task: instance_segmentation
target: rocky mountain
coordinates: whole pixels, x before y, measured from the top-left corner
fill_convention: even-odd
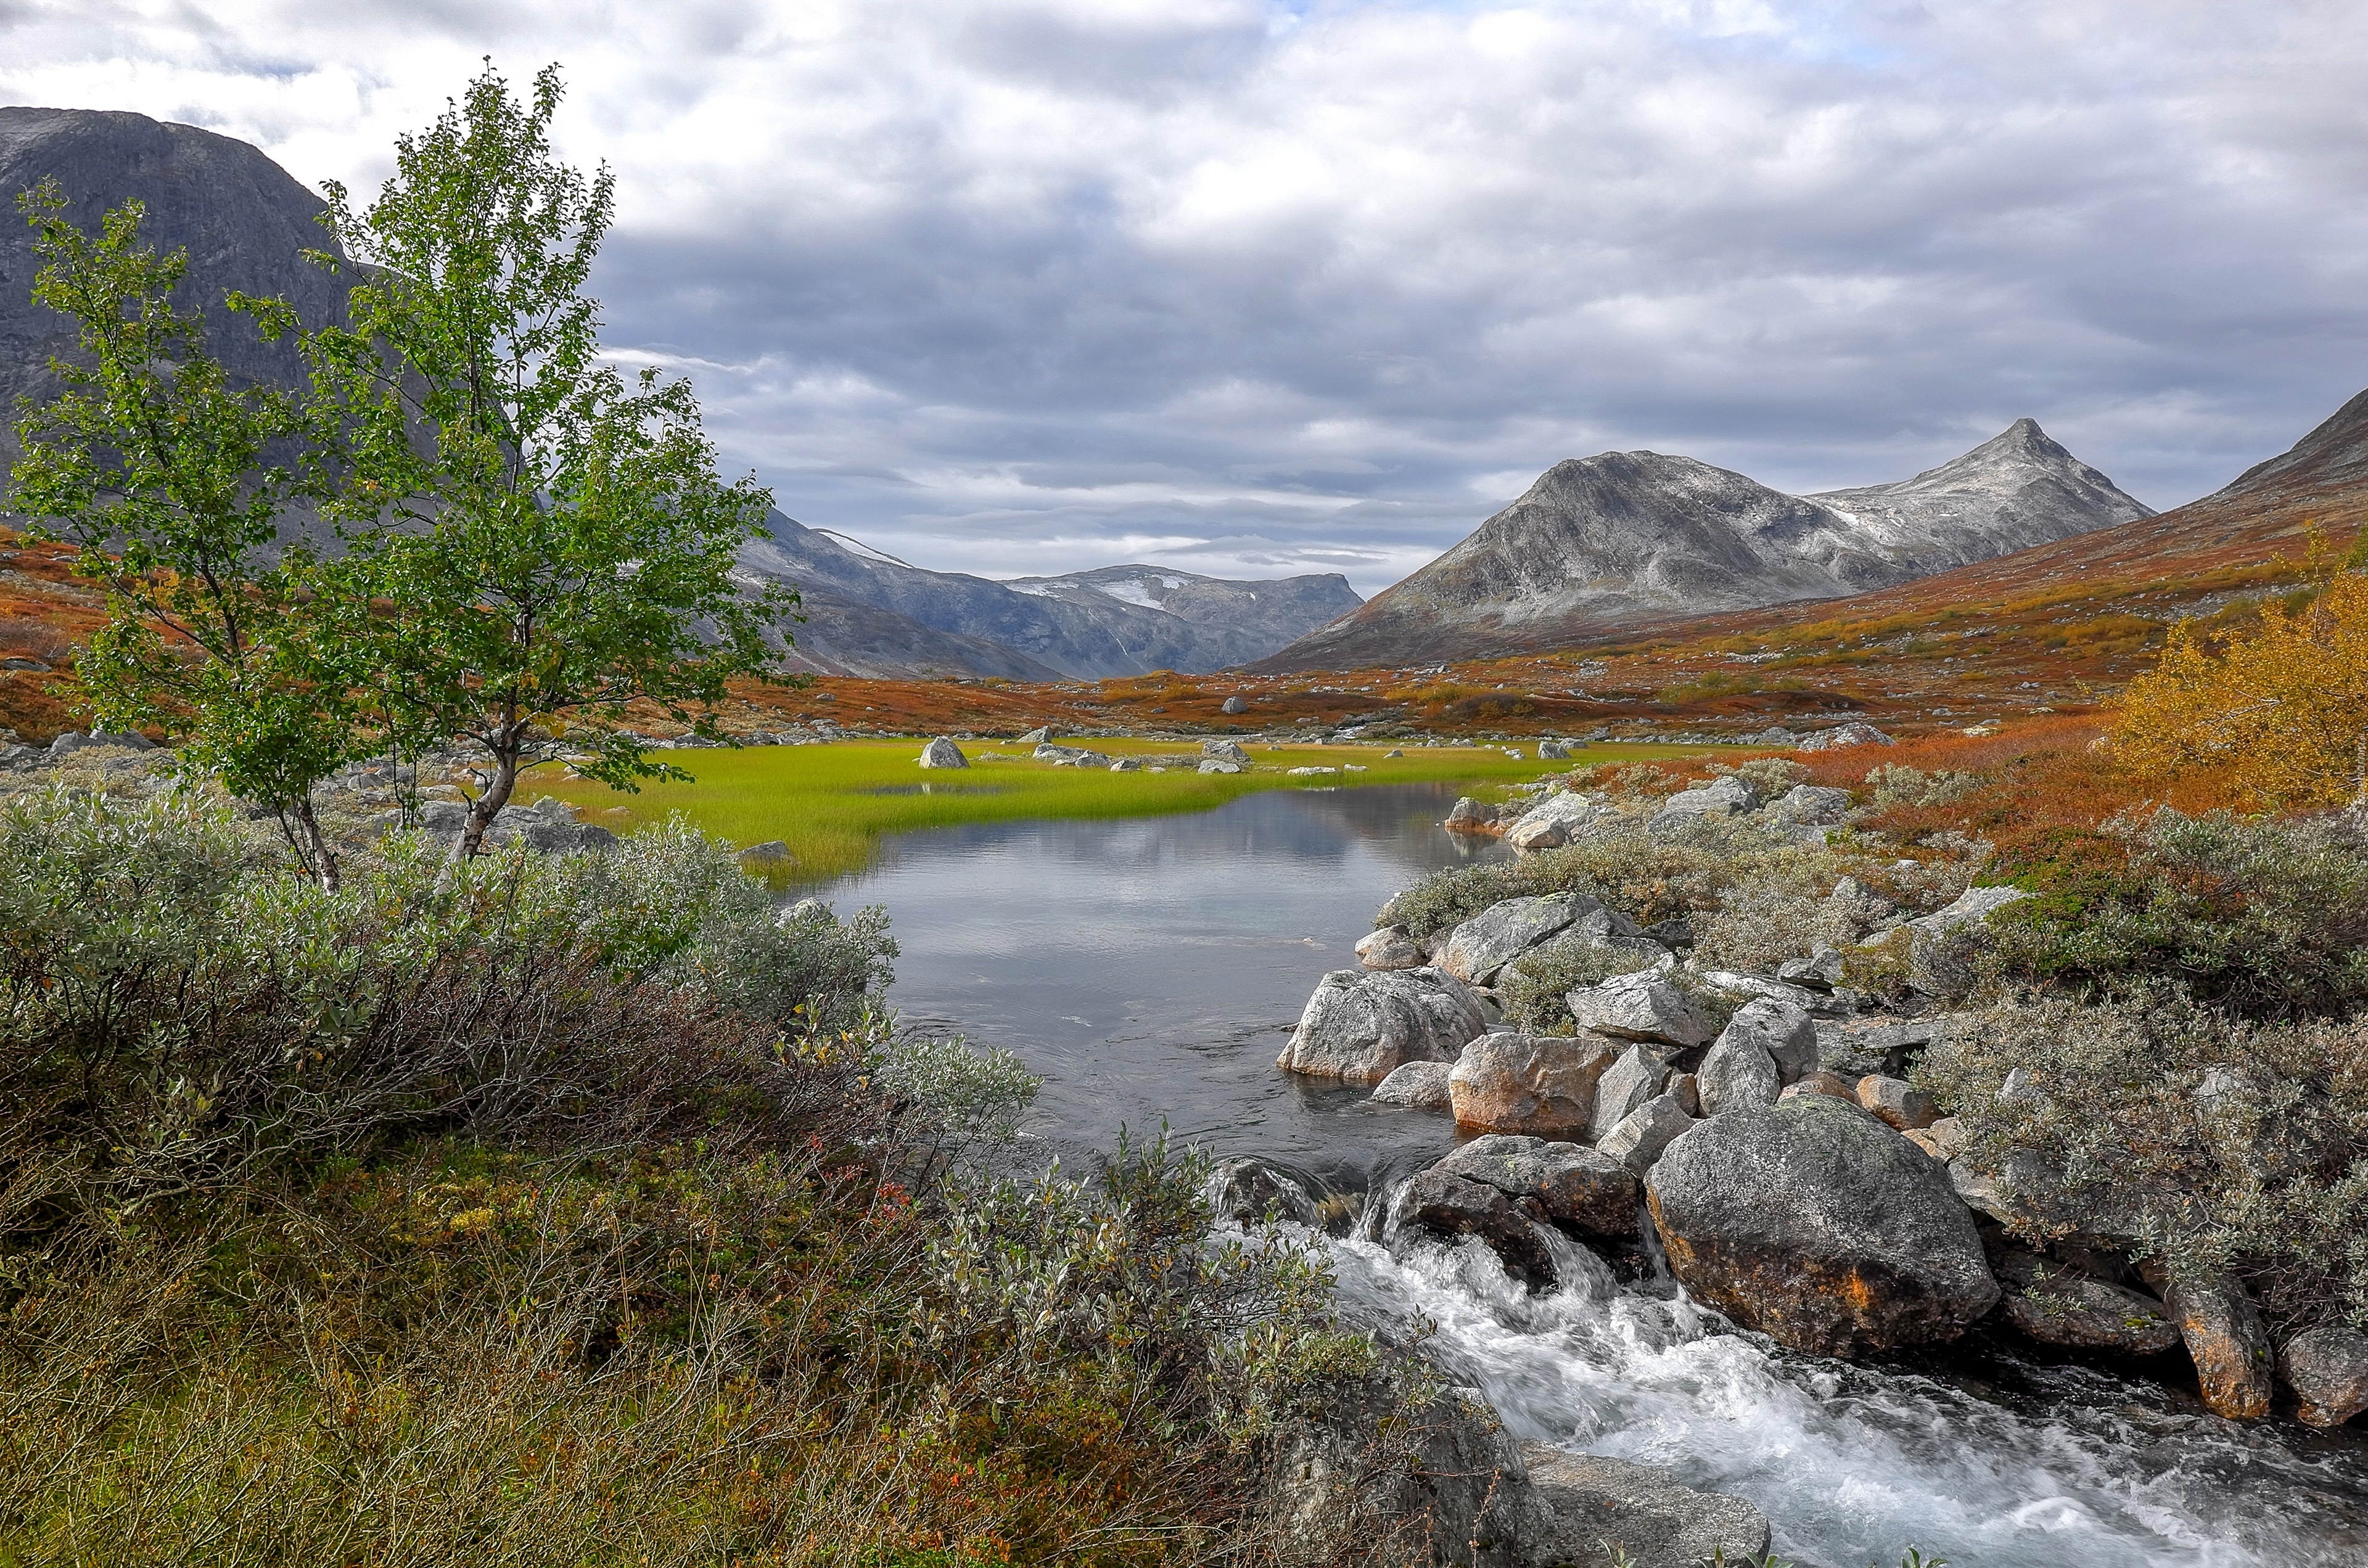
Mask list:
[[[187,247],[190,264],[178,301],[209,311],[209,347],[231,371],[262,380],[294,381],[302,369],[291,347],[264,344],[246,322],[219,309],[228,290],[285,296],[312,324],[338,319],[350,283],[303,259],[303,250],[336,250],[330,235],[314,221],[325,204],[256,148],[229,137],[129,112],[0,107],[0,469],[16,457],[15,426],[19,399],[42,399],[55,390],[48,362],[74,349],[73,323],[29,298],[39,265],[30,231],[13,210],[17,194],[53,176],[69,199],[68,216],[91,230],[104,212],[134,197],[146,206],[143,235],[163,249]]]
[[[1608,627],[1866,592],[2053,540],[2151,516],[2151,511],[2023,419],[1964,456],[1903,482],[1799,497],[1692,459],[1649,452],[1613,452],[1554,464],[1523,495],[1445,554],[1355,611],[1251,667],[1261,671],[1376,666],[1565,646]]]
[[[941,639],[930,659],[950,658],[957,647],[971,647],[976,655],[968,673],[1095,678],[1167,669],[1201,673],[1263,656],[1361,603],[1344,579],[1334,574],[1243,583],[1149,566],[1123,566],[1008,582],[921,569],[776,514],[768,521],[774,536],[743,550],[743,568],[795,585],[809,598],[809,627],[800,635],[823,657],[854,665],[904,663],[916,642],[901,623],[914,623]],[[869,620],[848,614],[827,624],[816,617],[814,605],[867,607],[884,615]],[[1005,665],[1016,659],[1022,667],[985,667],[996,661],[978,644],[998,647]]]

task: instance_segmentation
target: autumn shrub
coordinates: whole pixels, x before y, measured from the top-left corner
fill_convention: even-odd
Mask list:
[[[2021,1172],[2024,1234],[2041,1243],[2106,1221],[2140,1254],[2191,1267],[2230,1269],[2246,1281],[2279,1338],[2329,1323],[2368,1324],[2368,1028],[2357,1021],[2245,1022],[2160,983],[2133,987],[2108,1005],[2020,994],[1967,1017],[1921,1056],[1914,1075],[1971,1134],[1970,1158],[1982,1169],[2003,1171],[2011,1196]]]
[[[1273,1233],[1221,1233],[1208,1205],[1206,1164],[1163,1142],[1119,1148],[1089,1180],[1007,1178],[966,1154],[1008,1136],[1034,1085],[1014,1062],[900,1035],[877,1006],[892,949],[877,918],[780,917],[723,846],[674,828],[601,857],[508,854],[455,867],[400,836],[331,893],[260,853],[233,820],[184,796],[131,803],[59,792],[0,803],[0,1562],[488,1564],[1256,1561],[1258,1465],[1278,1427],[1377,1369],[1373,1343],[1332,1323],[1320,1260]]]
[[[2043,983],[2081,997],[2110,998],[2135,983],[2168,982],[2200,1001],[2247,1017],[2271,1019],[2342,1014],[2368,999],[2368,826],[2348,814],[2301,820],[2245,820],[2220,813],[2195,820],[2164,810],[2140,826],[2119,824],[2087,833],[2067,830],[2001,858],[1997,869],[2036,895],[1991,918],[1998,943],[1986,963],[1993,975],[2011,983]]]
[[[2198,767],[2230,766],[2261,804],[2292,808],[2336,804],[2368,793],[2368,577],[2348,572],[2336,576],[2307,604],[2263,606],[2258,624],[2213,642],[2186,624],[2174,630],[2157,665],[2126,687],[2112,736],[2115,752],[2140,774],[2167,779]]]

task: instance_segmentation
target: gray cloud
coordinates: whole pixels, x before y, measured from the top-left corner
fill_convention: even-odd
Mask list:
[[[1255,0],[800,0],[590,10],[559,4],[300,6],[284,0],[192,0],[176,13],[37,4],[0,11],[0,98],[159,112],[256,140],[302,177],[370,185],[395,131],[427,117],[490,50],[521,80],[547,57],[568,65],[567,151],[618,167],[622,212],[599,277],[614,345],[694,375],[726,456],[772,483],[785,509],[928,563],[1015,574],[1145,558],[1213,571],[1343,570],[1369,592],[1429,558],[1557,459],[1617,447],[1679,450],[1801,490],[1904,476],[2030,415],[2149,502],[2174,505],[2274,452],[2368,381],[2367,15],[2330,0],[2238,8],[2211,0],[1932,0],[1924,6],[1732,0],[1281,6]]]

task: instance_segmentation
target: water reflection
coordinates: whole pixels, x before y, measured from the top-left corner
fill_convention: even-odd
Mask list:
[[[1067,1152],[1109,1145],[1121,1125],[1146,1131],[1167,1119],[1178,1135],[1218,1151],[1277,1156],[1332,1187],[1361,1187],[1372,1171],[1445,1150],[1453,1130],[1438,1115],[1367,1108],[1365,1091],[1322,1087],[1278,1072],[1272,1062],[1320,975],[1355,963],[1352,949],[1382,901],[1426,873],[1471,859],[1502,857],[1500,846],[1448,835],[1437,825],[1456,795],[1446,784],[1259,792],[1206,812],[1153,818],[977,824],[902,836],[871,868],[823,892],[843,912],[869,903],[886,906],[903,953],[891,999],[908,1021],[942,1027],[1014,1051],[1047,1079],[1031,1131]]]

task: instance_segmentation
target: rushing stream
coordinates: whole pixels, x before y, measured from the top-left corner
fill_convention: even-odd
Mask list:
[[[1793,1355],[1690,1305],[1668,1283],[1622,1286],[1601,1268],[1564,1267],[1579,1284],[1534,1297],[1511,1284],[1479,1244],[1400,1252],[1351,1237],[1331,1241],[1347,1310],[1399,1319],[1417,1310],[1440,1325],[1431,1347],[1458,1377],[1485,1391],[1517,1435],[1668,1467],[1689,1484],[1747,1495],[1774,1521],[1778,1554],[1820,1568],[1893,1564],[1910,1543],[1964,1568],[2294,1568],[2368,1563],[2368,1443],[2279,1424],[2233,1425],[2206,1415],[2192,1392],[2094,1368],[2037,1363],[1987,1341],[1923,1362],[1868,1368]],[[1320,973],[1355,963],[1351,949],[1379,903],[1422,874],[1474,855],[1436,827],[1452,790],[1408,786],[1252,794],[1206,814],[1103,822],[999,824],[917,834],[893,843],[874,869],[818,892],[841,910],[883,903],[903,952],[892,997],[906,1021],[1012,1050],[1046,1079],[1030,1133],[1069,1155],[1108,1145],[1121,1126],[1272,1160],[1315,1189],[1360,1202],[1453,1146],[1454,1127],[1440,1113],[1371,1107],[1362,1090],[1313,1088],[1272,1062]]]

